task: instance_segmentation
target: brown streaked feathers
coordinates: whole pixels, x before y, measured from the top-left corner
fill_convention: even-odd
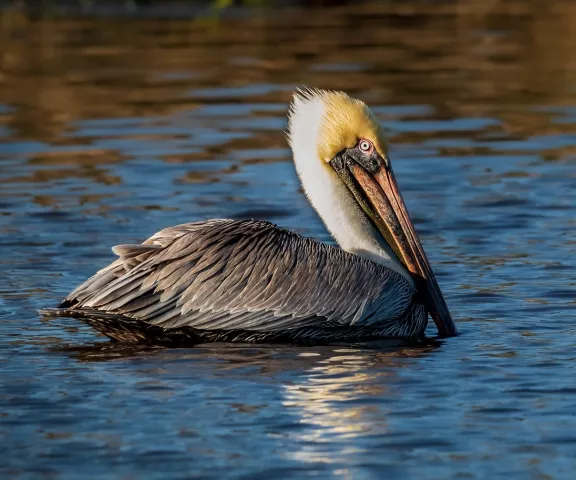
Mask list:
[[[401,275],[386,267],[309,238],[302,237],[267,222],[254,221],[210,220],[163,229],[140,245],[119,245],[112,250],[120,257],[75,289],[56,310],[44,310],[43,314],[75,317],[87,322],[111,338],[122,341],[149,341],[153,343],[198,343],[202,341],[291,341],[299,343],[318,343],[388,336],[414,336],[422,334],[427,322],[426,313],[416,299],[413,289]]]

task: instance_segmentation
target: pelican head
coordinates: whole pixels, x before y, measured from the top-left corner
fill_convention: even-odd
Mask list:
[[[378,121],[366,104],[342,92],[307,89],[296,92],[290,109],[288,133],[296,168],[308,198],[342,248],[388,265],[409,278],[419,293],[441,336],[452,336],[456,334],[455,326],[409,215],[399,190],[388,154],[386,137]]]

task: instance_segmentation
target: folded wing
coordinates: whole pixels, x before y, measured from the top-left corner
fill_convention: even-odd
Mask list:
[[[142,244],[117,246],[112,249],[120,258],[98,272],[69,295],[61,306],[74,310],[86,309],[117,314],[167,328],[188,326],[208,330],[232,330],[275,331],[314,325],[351,326],[379,325],[401,317],[414,303],[414,292],[410,284],[399,274],[385,267],[308,238],[302,237],[267,222],[253,221],[212,220],[176,226],[160,231]]]

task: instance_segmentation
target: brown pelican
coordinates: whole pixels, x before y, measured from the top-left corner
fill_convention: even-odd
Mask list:
[[[317,343],[354,341],[391,337],[422,337],[430,313],[441,337],[456,335],[456,329],[399,191],[388,155],[385,136],[376,118],[364,103],[341,92],[307,89],[295,92],[289,113],[288,135],[297,172],[307,197],[341,248],[303,237],[264,221],[215,219],[166,228],[140,244],[118,245],[111,250],[119,257],[75,289],[57,308],[40,311],[45,315],[74,317],[83,320],[113,340],[178,345],[215,341]]]

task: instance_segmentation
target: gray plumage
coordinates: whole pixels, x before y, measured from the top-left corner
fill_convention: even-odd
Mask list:
[[[210,341],[324,343],[396,336],[410,337],[422,335],[427,323],[427,315],[410,283],[401,275],[387,267],[261,221],[210,220],[163,229],[141,244],[115,246],[113,250],[119,258],[76,288],[57,309],[41,311],[47,315],[70,316],[82,319],[114,340],[172,344],[190,344]]]

